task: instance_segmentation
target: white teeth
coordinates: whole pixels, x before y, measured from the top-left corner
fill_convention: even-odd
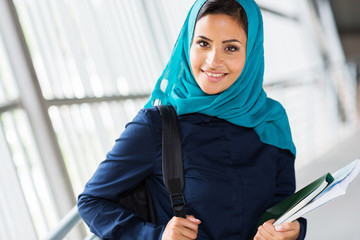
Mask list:
[[[216,77],[220,77],[226,74],[214,74],[209,72],[205,72],[205,74],[209,75],[207,76]]]

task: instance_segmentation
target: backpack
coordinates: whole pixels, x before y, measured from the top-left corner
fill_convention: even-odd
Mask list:
[[[181,145],[180,132],[177,114],[175,109],[173,106],[163,105],[158,106],[162,119],[162,160],[163,178],[164,184],[170,196],[170,200],[173,208],[174,216],[185,218],[185,202],[183,194],[184,183],[182,155]],[[146,221],[156,224],[157,219],[156,212],[151,195],[144,179],[137,186],[119,197],[119,203],[125,208],[130,210],[141,217]]]

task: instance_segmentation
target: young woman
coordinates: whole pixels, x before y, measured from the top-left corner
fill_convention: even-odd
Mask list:
[[[245,239],[250,239],[260,215],[267,209],[293,193],[295,189],[294,162],[295,156],[295,147],[292,141],[288,120],[284,109],[279,103],[267,97],[262,87],[264,68],[263,35],[262,18],[259,8],[253,0],[197,0],[189,12],[174,49],[171,58],[162,75],[159,79],[148,103],[128,125],[86,186],[84,191],[79,197],[79,213],[95,234],[105,239]],[[181,131],[185,184],[184,193],[187,215],[186,219],[173,217],[169,197],[162,180],[161,154],[162,154],[161,118],[158,110],[153,106],[158,100],[163,104],[172,104],[178,111]],[[120,194],[135,186],[144,178],[148,184],[157,212],[157,225],[146,222],[117,203],[117,199]],[[275,227],[272,219],[259,227],[254,239],[258,240],[287,239],[305,239],[306,219],[301,219]],[[163,84],[168,84],[164,92],[159,88]]]

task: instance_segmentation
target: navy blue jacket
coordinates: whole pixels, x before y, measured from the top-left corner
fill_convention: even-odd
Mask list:
[[[224,240],[229,239],[248,240],[261,214],[268,208],[293,193],[295,189],[294,156],[288,151],[262,143],[253,129],[236,126],[224,120],[200,114],[187,114],[179,117],[181,130],[185,183],[184,193],[186,204],[186,213],[194,216],[202,221],[199,227],[198,239],[209,239]],[[162,150],[161,117],[156,107],[141,110],[133,121],[129,123],[113,147],[87,184],[83,193],[79,196],[78,205],[80,215],[89,226],[91,231],[102,238],[113,239],[161,239],[163,230],[172,216],[172,210],[168,194],[163,183],[161,161]],[[135,186],[145,177],[152,195],[157,212],[158,225],[145,222],[134,214],[122,208],[115,201],[121,193]],[[299,239],[304,239],[306,228],[306,219],[301,219],[301,235]]]

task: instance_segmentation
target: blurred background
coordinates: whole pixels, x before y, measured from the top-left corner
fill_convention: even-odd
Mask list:
[[[153,87],[169,58],[178,33],[194,0],[0,0],[0,216],[0,239],[61,239],[61,237],[48,238],[59,227],[65,228],[72,221],[75,226],[66,237],[70,239],[90,239],[89,232],[74,211],[77,196],[124,128],[146,102]],[[359,120],[360,114],[360,0],[257,0],[263,14],[265,37],[265,75],[264,88],[269,96],[281,102],[287,110],[297,151],[296,170],[299,188],[303,186],[321,174],[334,171],[360,156]],[[346,195],[309,214],[308,239],[359,239],[360,207],[360,181],[356,179],[350,186]]]

